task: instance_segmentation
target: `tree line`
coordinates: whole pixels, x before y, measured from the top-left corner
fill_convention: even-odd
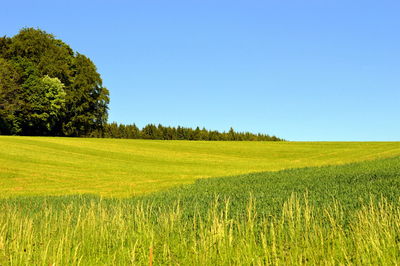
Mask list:
[[[199,127],[193,128],[177,126],[177,127],[149,124],[140,129],[135,124],[129,125],[115,123],[105,124],[103,128],[95,130],[89,134],[89,137],[104,138],[140,139],[171,140],[188,140],[221,141],[284,141],[276,136],[271,136],[267,134],[256,134],[248,132],[237,132],[232,128],[227,132],[221,132],[214,130],[208,130],[204,128],[200,129]]]
[[[197,128],[171,127],[149,124],[140,129],[134,124],[130,125],[107,123],[108,115],[109,92],[102,84],[102,80],[94,63],[86,56],[77,52],[73,51],[71,47],[51,34],[39,29],[29,28],[23,28],[13,37],[0,37],[0,135],[63,136],[113,138],[175,140],[227,140],[260,141],[281,141],[277,137],[264,134],[255,134],[247,132],[236,132],[232,128],[227,132],[221,132]]]

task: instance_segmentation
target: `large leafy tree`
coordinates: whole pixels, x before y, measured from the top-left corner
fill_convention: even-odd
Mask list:
[[[103,125],[107,122],[107,106],[109,102],[108,90],[102,86],[102,80],[95,66],[91,60],[82,54],[77,54],[72,63],[73,77],[71,80],[70,89],[67,98],[67,112],[66,117],[68,122],[63,124],[63,132],[68,135],[72,135],[87,134]]]
[[[20,123],[18,119],[18,113],[23,102],[22,99],[22,89],[19,85],[20,76],[18,72],[13,65],[13,64],[2,58],[0,58],[0,134],[17,134],[21,132]]]
[[[11,38],[6,37],[0,38],[0,134],[40,135],[54,135],[77,136],[88,135],[92,131],[100,129],[106,123],[109,98],[109,91],[102,86],[102,80],[93,62],[85,56],[75,52],[66,44],[52,35],[38,29],[24,28],[16,35]]]

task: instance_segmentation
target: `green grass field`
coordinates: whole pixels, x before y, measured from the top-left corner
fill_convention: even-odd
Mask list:
[[[338,164],[389,157],[400,155],[400,142],[389,143],[377,142],[366,143],[362,142],[252,142],[209,142],[130,140],[38,137],[12,137],[0,136],[0,197],[27,195],[57,195],[89,193],[106,196],[128,197],[161,190],[181,184],[189,184],[200,178],[227,176],[256,172]]]
[[[155,265],[349,265],[395,265],[400,263],[400,143],[328,142],[206,142],[24,137],[0,137],[0,265],[149,265],[150,261]]]
[[[400,157],[337,166],[297,169],[199,180],[193,184],[175,187],[168,190],[133,198],[103,198],[93,195],[20,197],[9,199],[0,199],[0,265],[149,265],[150,260],[156,265],[351,265],[397,265],[400,259]]]

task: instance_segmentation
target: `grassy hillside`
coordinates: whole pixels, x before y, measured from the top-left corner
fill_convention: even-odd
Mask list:
[[[179,200],[181,209],[189,216],[193,216],[193,206],[197,206],[197,211],[207,212],[217,197],[221,203],[229,198],[232,215],[243,213],[250,197],[254,198],[256,207],[259,214],[279,214],[284,203],[294,193],[298,195],[307,195],[309,203],[318,208],[330,205],[334,201],[339,201],[345,212],[350,212],[370,200],[372,196],[378,199],[382,197],[393,202],[398,200],[400,196],[400,156],[395,158],[383,159],[335,166],[313,167],[284,170],[276,172],[261,172],[229,177],[202,179],[198,180],[193,184],[175,187],[168,190],[143,196],[139,199],[134,199],[132,201],[143,200],[157,207],[166,207],[171,206]]]
[[[156,265],[301,265],[305,264],[320,265],[354,264],[359,265],[396,265],[400,260],[400,209],[399,205],[400,189],[400,157],[346,165],[288,170],[200,180],[193,184],[172,188],[168,191],[158,192],[140,197],[121,199],[110,199],[93,196],[27,197],[0,200],[0,264],[21,265],[29,264],[42,265],[125,265],[129,264],[147,265],[151,259]]]
[[[361,143],[343,142],[339,143],[319,142],[314,143],[288,142],[199,142],[101,139],[27,137],[12,137],[0,136],[0,191],[1,197],[21,195],[52,195],[90,193],[107,196],[129,196],[161,190],[180,184],[192,183],[199,178],[235,175],[256,172],[311,166],[338,164],[389,157],[400,155],[400,143]]]

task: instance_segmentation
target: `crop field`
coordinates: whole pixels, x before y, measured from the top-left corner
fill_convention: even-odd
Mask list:
[[[156,265],[260,265],[273,264],[284,265],[323,264],[394,265],[400,261],[400,157],[344,165],[288,170],[200,180],[191,185],[185,185],[138,197],[128,198],[103,198],[92,195],[20,197],[0,200],[0,264],[11,265],[148,265],[150,261]]]
[[[367,265],[394,265],[400,263],[400,143],[375,143],[207,142],[15,137],[0,137],[0,180],[1,184],[0,213],[0,265],[150,265],[300,265],[304,264],[333,265],[344,264]]]
[[[57,195],[90,193],[105,196],[128,197],[161,190],[181,184],[189,184],[200,178],[227,176],[256,172],[283,170],[281,169],[329,165],[384,158],[400,155],[400,142],[382,143],[344,142],[340,143],[318,142],[233,142],[185,141],[166,141],[66,138],[42,137],[12,137],[0,136],[0,197],[27,195]]]

